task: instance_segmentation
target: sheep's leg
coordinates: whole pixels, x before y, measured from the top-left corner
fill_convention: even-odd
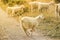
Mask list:
[[[32,34],[35,30],[34,26],[35,27],[36,26],[31,24],[31,26],[29,23],[29,27],[32,27],[28,29],[29,35],[32,36]]]
[[[32,30],[31,26],[33,26],[29,24],[28,27],[27,31],[26,29],[27,35],[32,36]]]
[[[23,27],[23,29],[26,35],[29,36],[31,35],[28,34],[30,34],[27,30],[27,29]]]
[[[32,32],[36,31],[35,30],[34,28],[35,26],[34,24],[31,31]]]
[[[30,37],[32,33],[30,30],[32,29],[25,29],[24,27],[24,33],[25,31],[26,35]]]
[[[27,32],[27,29],[22,25],[23,26],[23,30],[27,36],[29,36],[29,32]]]
[[[26,26],[24,26],[25,24],[22,25],[24,31],[27,36],[31,36],[31,29],[30,28],[26,28]]]
[[[32,32],[30,31],[33,29],[28,29],[27,28],[26,33],[28,36],[32,36]]]
[[[28,30],[24,28],[24,31],[27,36],[31,36],[28,34],[31,34],[27,31]]]

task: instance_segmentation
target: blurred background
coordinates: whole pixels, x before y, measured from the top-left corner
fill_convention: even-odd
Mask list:
[[[59,8],[60,8],[60,7],[59,8],[57,8],[57,5],[55,5],[60,3],[60,0],[0,0],[0,40],[60,40],[60,9]],[[38,16],[38,15],[43,14],[44,16],[46,18],[41,21],[39,24],[39,26],[36,28],[38,31],[37,33],[39,33],[39,36],[43,35],[44,37],[40,37],[41,39],[39,39],[39,37],[35,36],[33,39],[29,38],[24,33],[21,28],[20,28],[21,26],[20,25],[22,25],[20,24],[20,20],[22,17],[28,16],[28,17],[35,17]],[[46,39],[45,36],[48,36]],[[59,12],[58,12],[58,9],[59,9]],[[49,3],[51,3],[49,4]],[[60,6],[60,5],[59,5]],[[49,37],[49,38],[48,37]],[[48,38],[48,39],[47,39]]]

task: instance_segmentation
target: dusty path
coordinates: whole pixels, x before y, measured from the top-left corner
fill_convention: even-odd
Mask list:
[[[0,32],[1,30],[0,35],[0,40],[60,40],[58,39],[53,39],[46,37],[41,36],[41,34],[37,35],[33,35],[31,39],[31,36],[30,38],[25,35],[25,34],[20,27],[20,25],[16,20],[12,18],[8,18],[7,14],[0,8]]]
[[[4,31],[4,34],[3,34],[4,36],[1,37],[1,40],[7,40],[7,37],[9,40],[26,40],[24,39],[26,35],[23,33],[23,31],[21,31],[19,23],[15,20],[13,18],[8,18],[7,14],[0,8],[0,25],[1,27],[0,27]],[[2,31],[0,30],[0,31]],[[4,34],[5,34],[5,35]]]

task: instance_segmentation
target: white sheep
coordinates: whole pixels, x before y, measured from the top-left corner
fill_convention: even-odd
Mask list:
[[[43,3],[39,2],[38,5],[38,11],[39,9],[41,13],[51,13],[55,12],[55,3],[52,1],[48,3],[41,2]],[[53,8],[53,9],[52,10],[52,8]]]
[[[38,6],[36,12],[38,9],[38,13],[41,13],[50,15],[50,13],[53,17],[54,16],[56,15],[55,10],[56,6],[55,8],[55,4],[54,1],[48,2],[50,3],[40,2],[35,1],[33,2],[29,2],[29,4],[31,7],[31,12],[35,12],[34,9],[34,5]]]
[[[35,2],[29,2],[29,5],[31,5],[31,11],[33,11],[33,7],[34,9],[33,5],[37,5],[39,7],[37,8],[39,12],[40,9],[42,12],[42,7],[44,11],[45,8],[46,12],[49,6],[49,4],[51,4],[51,2],[49,3],[46,3],[34,1]]]
[[[22,12],[24,7],[25,9],[25,6],[23,5],[17,6],[19,5],[16,5],[12,7],[7,7],[6,12],[12,16],[13,16],[16,11],[22,10]]]
[[[37,27],[39,23],[39,21],[42,21],[40,20],[45,18],[44,17],[42,14],[38,16],[34,18],[35,17],[23,17],[21,20],[22,27],[27,36],[31,36],[32,34],[33,31],[34,33],[35,27]]]
[[[60,14],[60,3],[58,4],[56,4],[56,14],[59,18]]]
[[[38,8],[39,12],[43,13],[47,13],[48,12],[49,4],[51,3],[40,3],[39,1],[38,6]]]

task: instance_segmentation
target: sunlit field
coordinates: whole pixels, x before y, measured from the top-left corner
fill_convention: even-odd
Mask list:
[[[54,5],[57,3],[54,3],[54,0],[1,0],[0,3],[0,40],[60,40],[60,11],[59,9],[59,14],[55,11],[57,10],[56,7],[58,6]],[[40,20],[36,22],[38,22],[38,26],[36,27],[35,28],[34,33],[35,31],[38,35],[37,37],[35,34],[31,34],[33,35],[29,37],[30,36],[27,36],[25,32],[23,32],[27,30],[25,28],[24,30],[20,23],[21,19],[24,17],[28,17],[35,18],[40,15],[43,14],[44,19],[42,20],[38,19]],[[33,25],[34,24],[36,23],[31,23],[31,24],[30,26],[30,22],[28,25],[29,27]],[[27,22],[29,22],[28,20]],[[32,22],[34,22],[33,20]],[[26,24],[25,26],[27,26]],[[50,3],[52,4],[49,4]]]

